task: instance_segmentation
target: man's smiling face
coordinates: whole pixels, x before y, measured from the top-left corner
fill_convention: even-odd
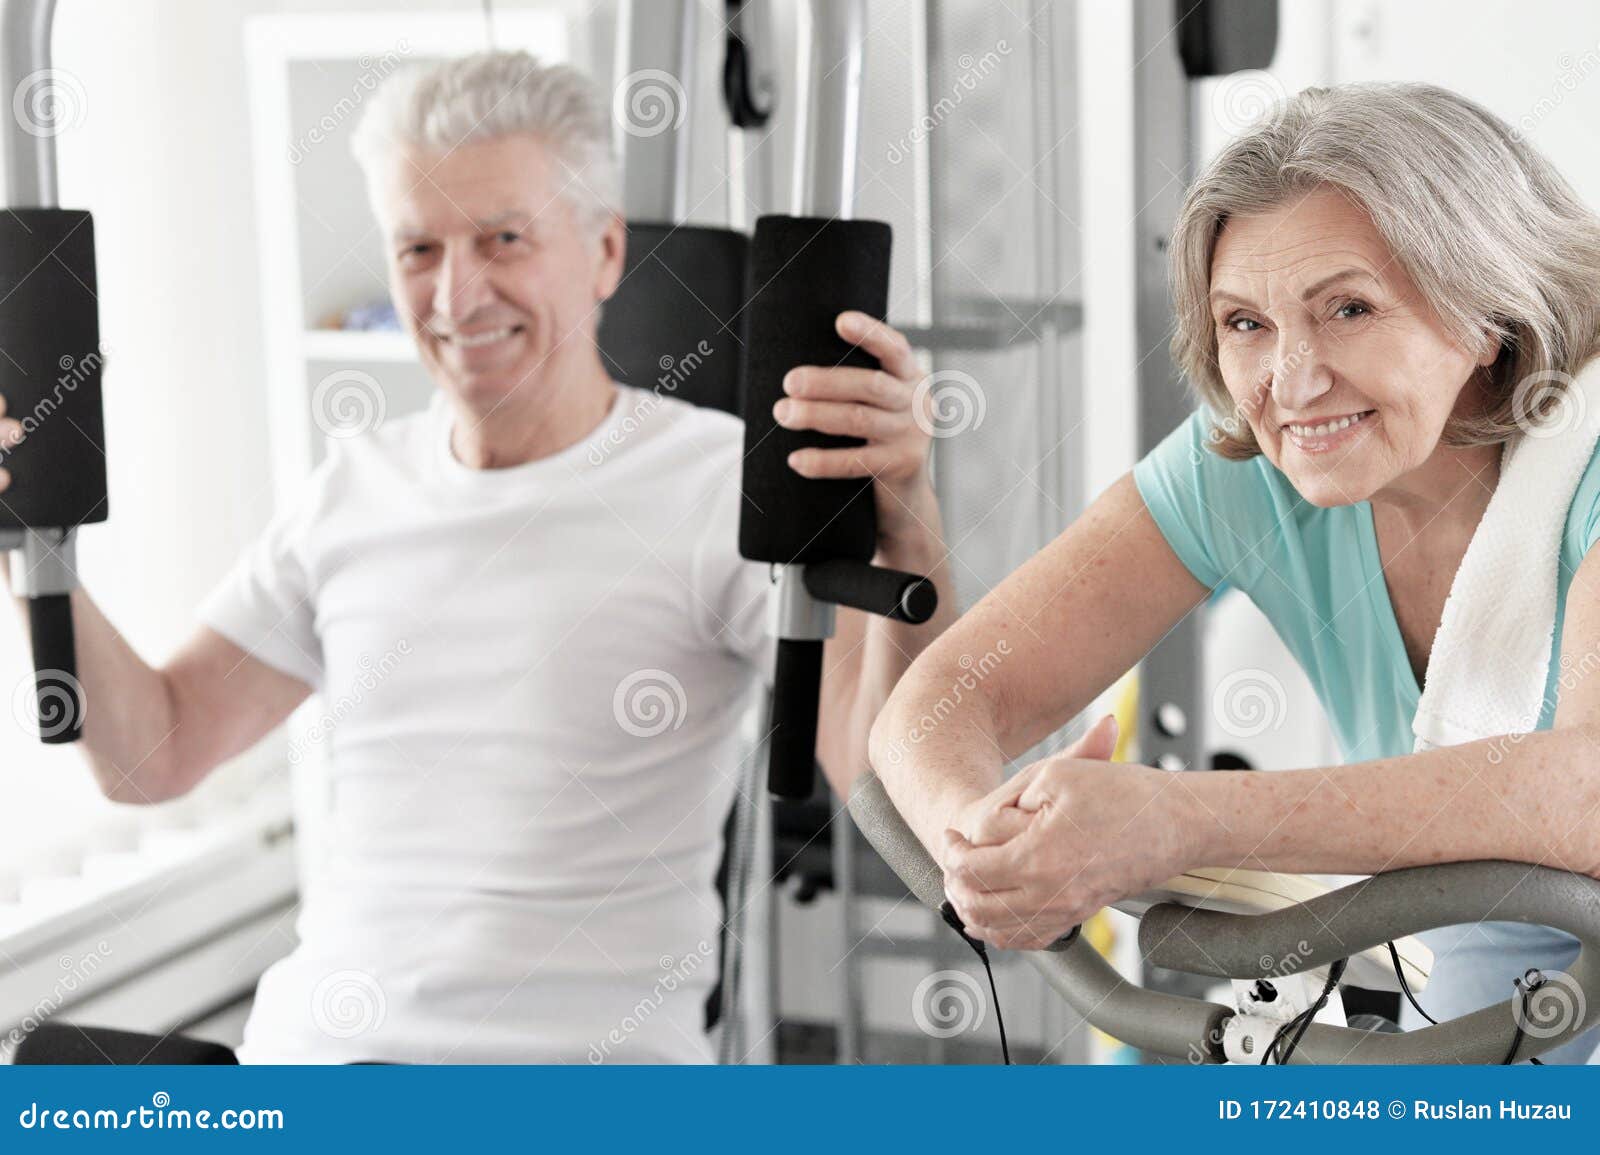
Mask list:
[[[615,217],[598,226],[577,211],[563,168],[532,135],[509,135],[471,142],[442,155],[413,149],[397,152],[377,178],[380,222],[386,236],[391,293],[404,323],[415,339],[425,366],[440,385],[477,409],[488,410],[519,393],[544,396],[546,386],[560,379],[562,367],[593,353],[598,306],[615,288],[622,264],[622,229]]]

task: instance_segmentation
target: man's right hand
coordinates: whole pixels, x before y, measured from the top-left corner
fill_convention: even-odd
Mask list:
[[[311,691],[305,683],[262,662],[208,627],[200,626],[163,667],[154,668],[142,660],[81,587],[71,593],[79,678],[88,704],[81,747],[105,796],[126,803],[155,803],[185,793],[219,763],[248,748],[288,716]],[[0,396],[0,495],[12,484],[8,451],[24,439],[23,422],[7,415],[4,396]],[[9,584],[8,554],[0,550],[0,579]]]

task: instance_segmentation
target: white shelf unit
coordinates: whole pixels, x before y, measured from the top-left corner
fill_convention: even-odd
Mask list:
[[[246,31],[255,167],[256,206],[274,485],[279,504],[287,501],[323,454],[326,436],[313,416],[312,400],[320,383],[338,376],[381,392],[385,419],[421,409],[434,388],[404,332],[342,330],[328,327],[330,319],[354,307],[388,300],[385,255],[360,170],[349,150],[350,137],[378,83],[404,66],[479,51],[489,43],[483,16],[468,12],[393,11],[387,12],[266,14],[249,20]],[[563,4],[496,12],[492,22],[496,47],[523,48],[546,62],[569,61],[574,45],[587,45],[589,23]]]

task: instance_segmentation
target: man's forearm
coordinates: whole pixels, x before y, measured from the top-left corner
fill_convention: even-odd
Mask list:
[[[928,622],[916,625],[844,609],[838,612],[838,630],[825,651],[823,711],[819,733],[819,754],[837,793],[844,795],[855,778],[869,767],[867,752],[872,725],[897,684],[919,654],[958,617],[938,507],[930,492],[895,533],[882,536],[874,564],[928,577],[934,583],[938,598],[938,609]]]
[[[882,622],[877,640],[884,642],[883,669],[892,673],[866,721],[869,759],[916,836],[936,855],[942,845],[943,832],[965,807],[983,797],[1001,781],[1005,758],[992,737],[993,727],[976,684],[987,674],[985,655],[961,655],[954,658],[956,673],[948,682],[930,683],[950,663],[925,663],[911,671],[912,662],[930,647],[948,643],[947,629],[957,618],[954,593],[942,556],[933,573],[939,585],[940,612],[916,648],[901,646],[896,630],[907,628],[899,623]],[[916,566],[884,557],[881,563],[909,570]],[[937,748],[922,743],[938,728]],[[933,702],[931,712],[921,707]]]
[[[1600,737],[1583,726],[1511,735],[1421,753],[1337,767],[1273,772],[1219,772],[1174,776],[1174,787],[1192,794],[1198,864],[1294,872],[1366,874],[1441,862],[1499,858],[1539,864],[1595,875],[1600,866]]]
[[[103,793],[114,801],[137,803],[159,802],[170,796],[167,781],[173,709],[168,687],[161,672],[144,662],[104,616],[81,586],[71,594],[78,678],[84,700],[83,734],[79,744]],[[16,599],[25,629],[27,621],[26,600]]]

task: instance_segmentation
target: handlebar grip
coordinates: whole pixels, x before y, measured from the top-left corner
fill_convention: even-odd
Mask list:
[[[1490,919],[1558,927],[1579,937],[1582,951],[1544,1006],[1532,1001],[1516,1055],[1525,1059],[1561,1045],[1600,1022],[1600,880],[1520,863],[1485,861],[1412,868],[1381,874],[1284,910],[1256,915],[1234,915],[1162,903],[1144,913],[1139,934],[1141,953],[1152,964],[1220,978],[1259,977],[1264,955],[1281,960],[1274,973],[1292,973],[1320,966],[1420,930]],[[1024,951],[1024,957],[1075,1010],[1100,1030],[1138,1048],[1206,1063],[1224,1061],[1223,1035],[1234,1010],[1217,1004],[1148,990],[1128,982],[1080,937],[1051,951]],[[1509,996],[1507,1001],[1421,1030],[1391,1035],[1311,1022],[1291,1058],[1293,1062],[1334,1064],[1503,1063],[1519,1025]],[[876,776],[869,772],[858,779],[848,804],[855,821],[881,855],[924,904],[935,910],[943,899],[942,872],[902,819]]]
[[[1231,1012],[1221,1005],[1143,989],[1123,979],[1080,934],[1069,934],[1045,951],[1024,951],[1024,957],[1077,1012],[1096,1027],[1131,1045],[1168,1054],[1191,1055],[1200,1063],[1222,1061],[1222,1024]],[[944,899],[943,872],[904,821],[875,773],[868,771],[855,781],[848,804],[853,819],[879,854],[925,906],[937,911]]]
[[[67,744],[81,739],[85,705],[81,687],[77,678],[74,628],[69,594],[46,594],[29,599],[29,624],[34,668],[37,717],[40,741],[46,744]]]
[[[1425,929],[1491,920],[1542,925],[1568,931],[1583,943],[1578,958],[1565,974],[1565,1000],[1553,1025],[1526,1034],[1517,1054],[1524,1057],[1557,1047],[1600,1021],[1600,881],[1577,874],[1506,861],[1472,861],[1402,869],[1370,877],[1293,907],[1256,915],[1239,915],[1159,903],[1144,914],[1139,931],[1140,954],[1153,965],[1221,978],[1260,976],[1262,958],[1280,959],[1278,973],[1304,971]],[[1312,1024],[1293,1058],[1306,1062],[1499,1063],[1507,1053],[1516,1027],[1508,1000],[1459,1018],[1405,1034],[1371,1034]],[[1292,953],[1281,950],[1285,943],[1296,944]]]
[[[769,735],[768,790],[775,797],[793,800],[806,800],[812,793],[816,772],[816,744],[823,652],[823,640],[780,638],[777,645]]]
[[[819,600],[860,610],[893,620],[916,624],[923,624],[931,618],[938,606],[937,587],[926,577],[846,559],[837,559],[807,565],[804,570],[804,580],[807,591]]]

